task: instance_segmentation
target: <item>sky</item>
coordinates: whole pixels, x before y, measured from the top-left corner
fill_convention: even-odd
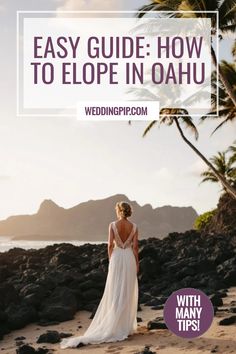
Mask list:
[[[220,196],[220,186],[212,184],[201,184],[199,175],[205,167],[196,155],[181,139],[175,127],[156,127],[143,139],[142,134],[147,122],[134,122],[130,125],[125,122],[80,122],[73,118],[54,118],[16,117],[16,50],[16,10],[92,10],[101,9],[135,10],[146,2],[136,0],[120,2],[113,0],[70,0],[12,1],[0,0],[0,23],[1,27],[0,38],[1,49],[0,84],[0,220],[12,215],[36,213],[43,199],[51,199],[62,207],[68,208],[86,200],[103,198],[119,193],[125,194],[132,200],[136,200],[140,205],[151,204],[154,208],[165,205],[184,206],[193,206],[199,214],[215,207]],[[236,139],[236,123],[229,124],[212,136],[210,135],[217,122],[209,121],[199,126],[200,137],[196,145],[208,158],[225,149]],[[230,53],[232,38],[221,42],[221,59],[232,60]],[[193,136],[186,134],[193,142]]]

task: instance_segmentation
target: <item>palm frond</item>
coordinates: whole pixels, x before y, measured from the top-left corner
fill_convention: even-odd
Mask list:
[[[204,177],[200,183],[209,182],[213,182],[214,183],[218,182],[218,179],[210,177],[205,177],[205,179]]]
[[[189,116],[185,117],[183,116],[179,118],[181,118],[181,119],[184,123],[187,129],[188,128],[194,135],[196,140],[198,140],[199,136],[198,130],[197,129],[194,123],[193,122],[192,118]]]
[[[235,32],[236,30],[236,24],[232,24],[228,25],[222,25],[220,29],[223,33],[230,32]]]
[[[138,98],[139,99],[150,101],[156,101],[160,98],[158,96],[153,93],[148,89],[144,87],[140,88],[141,87],[132,87],[134,88],[130,88],[127,92],[128,94],[132,94]]]
[[[228,150],[223,152],[218,152],[216,156],[211,157],[210,160],[215,169],[229,184],[234,185],[236,182],[236,168],[233,161],[231,157],[228,157]],[[212,170],[208,168],[207,170],[202,172],[201,175],[203,178],[202,182],[210,181],[213,182],[219,182],[217,178]]]
[[[153,11],[154,11],[155,5],[154,3],[150,3],[152,4],[142,6],[138,11],[136,15],[136,17],[141,18],[144,16],[145,16],[146,12]]]
[[[143,135],[143,137],[145,137],[149,131],[153,128],[153,126],[157,124],[157,120],[155,120],[151,122],[145,129]]]

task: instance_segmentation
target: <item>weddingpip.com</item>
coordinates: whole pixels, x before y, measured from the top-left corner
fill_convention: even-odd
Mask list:
[[[86,101],[77,103],[77,120],[95,120],[97,121],[102,120],[144,120],[148,120],[154,117],[158,120],[159,116],[159,101],[127,101],[100,101],[92,102]]]
[[[114,106],[110,107],[100,106],[85,106],[84,108],[86,117],[87,116],[129,116],[127,115],[136,116],[147,116],[148,114],[148,108],[146,107],[138,107]]]

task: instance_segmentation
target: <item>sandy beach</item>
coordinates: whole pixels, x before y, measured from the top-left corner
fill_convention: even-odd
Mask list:
[[[114,343],[110,343],[95,345],[89,345],[82,347],[76,349],[82,353],[95,354],[110,353],[115,354],[124,353],[138,353],[143,350],[146,345],[150,346],[150,350],[161,354],[184,353],[189,353],[194,354],[215,352],[223,354],[232,353],[236,353],[236,325],[226,326],[218,326],[220,319],[231,315],[223,311],[218,312],[210,329],[201,337],[192,340],[180,338],[176,336],[167,330],[147,330],[146,326],[148,321],[153,319],[158,316],[162,316],[163,310],[156,311],[147,306],[142,306],[142,311],[138,311],[138,317],[142,317],[142,322],[138,322],[138,328],[137,332],[124,341]],[[17,349],[15,338],[22,336],[26,337],[23,343],[29,344],[36,348],[40,347],[51,348],[55,354],[73,354],[75,349],[60,349],[59,344],[51,344],[47,343],[37,344],[36,341],[40,334],[44,333],[48,330],[55,330],[59,332],[70,333],[74,335],[83,335],[90,322],[90,313],[86,311],[79,311],[73,320],[64,322],[57,325],[46,327],[42,327],[36,324],[32,324],[20,330],[14,331],[4,337],[0,344],[1,354],[15,354]],[[224,298],[224,305],[221,309],[227,308],[232,300],[236,301],[236,287],[229,289],[228,297]]]

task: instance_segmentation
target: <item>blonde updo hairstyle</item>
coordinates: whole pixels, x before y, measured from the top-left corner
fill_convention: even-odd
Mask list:
[[[131,216],[132,214],[132,209],[130,204],[124,201],[123,201],[115,203],[117,204],[115,208],[117,213],[122,217],[127,218]]]

